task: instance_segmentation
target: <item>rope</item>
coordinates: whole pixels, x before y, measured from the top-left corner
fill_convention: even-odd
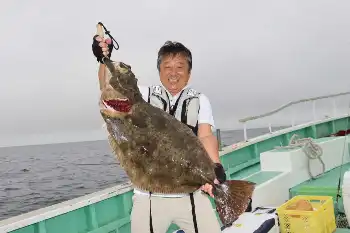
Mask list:
[[[291,138],[289,142],[288,146],[274,147],[277,148],[284,148],[289,149],[301,147],[303,151],[308,158],[308,172],[311,178],[315,179],[323,173],[324,173],[326,169],[324,161],[322,159],[323,151],[321,147],[317,144],[312,141],[312,138],[301,138],[300,140],[298,135],[294,134]],[[317,159],[318,159],[322,165],[322,173],[316,176],[314,176],[311,172],[310,161]]]
[[[111,32],[107,30],[107,29],[102,22],[98,22],[98,24],[102,26],[104,29],[106,34],[114,41],[117,46],[116,48],[114,44],[113,43],[113,47],[116,49],[114,50],[119,50],[119,45],[118,43],[110,33]]]

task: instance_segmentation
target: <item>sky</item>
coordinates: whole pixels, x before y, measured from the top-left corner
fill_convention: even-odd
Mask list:
[[[290,101],[317,96],[350,91],[350,14],[350,2],[346,0],[295,0],[291,1],[281,0],[227,0],[215,1],[156,0],[100,1],[53,1],[35,0],[27,1],[13,0],[2,2],[0,10],[0,27],[2,31],[0,41],[0,107],[0,146],[82,140],[95,140],[106,136],[98,108],[99,91],[97,74],[98,64],[91,51],[92,38],[96,32],[96,23],[102,21],[120,45],[120,50],[112,52],[112,58],[130,64],[141,85],[159,84],[159,79],[156,64],[158,50],[166,40],[180,41],[193,52],[193,69],[190,82],[193,87],[208,96],[212,105],[216,127],[224,129],[242,128],[238,119],[272,110]],[[296,112],[296,118],[307,118],[312,116],[312,105],[308,103]],[[320,114],[332,114],[332,102],[328,100],[316,104]],[[263,125],[270,121],[283,123],[291,121],[290,111],[273,118],[264,120]],[[349,96],[339,101],[338,108],[343,104],[343,111],[348,106]],[[255,124],[248,123],[248,127]]]

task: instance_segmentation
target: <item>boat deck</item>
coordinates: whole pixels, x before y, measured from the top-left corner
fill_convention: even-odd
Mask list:
[[[305,195],[328,196],[332,196],[334,201],[335,215],[339,212],[344,213],[343,199],[340,197],[337,205],[336,200],[338,189],[338,183],[340,177],[340,187],[339,194],[342,195],[342,186],[344,173],[350,169],[350,163],[347,163],[326,172],[322,175],[315,179],[310,179],[297,185],[290,189],[290,196],[291,198],[297,195]],[[344,228],[337,228],[337,233],[349,233],[350,229]]]
[[[253,182],[257,184],[258,185],[263,183],[273,178],[282,173],[283,172],[271,171],[261,171],[260,168],[260,164],[256,164],[245,168],[244,169],[239,171],[232,175],[231,175],[230,179],[245,180]]]
[[[325,173],[319,177],[315,179],[310,179],[290,189],[290,197],[293,197],[297,195],[323,195],[332,196],[335,203],[338,190],[338,186],[339,178],[341,179],[341,185],[342,185],[344,173],[350,169],[350,163],[346,163]],[[339,198],[339,210],[343,212],[344,208],[343,207],[342,198]],[[339,193],[341,196],[342,192],[341,186]]]
[[[350,170],[350,163],[347,163],[335,168],[331,170],[326,172],[317,178],[315,179],[310,179],[292,188],[291,191],[304,190],[310,188],[310,189],[317,188],[321,189],[326,188],[333,188],[337,189],[339,177],[341,180],[341,185],[343,181],[343,176],[346,171]]]
[[[349,233],[350,231],[350,229],[342,228],[337,228],[335,232],[336,233]]]

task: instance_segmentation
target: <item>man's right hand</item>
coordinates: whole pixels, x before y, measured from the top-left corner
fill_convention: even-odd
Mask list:
[[[102,58],[105,56],[109,57],[110,59],[113,48],[113,42],[110,38],[104,39],[97,35],[96,34],[93,38],[92,49],[94,55],[97,59],[97,61],[103,64]]]

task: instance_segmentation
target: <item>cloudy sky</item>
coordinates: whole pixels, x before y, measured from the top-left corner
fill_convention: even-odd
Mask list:
[[[101,20],[120,44],[120,51],[113,51],[113,59],[120,59],[131,65],[141,84],[146,85],[159,83],[156,67],[156,57],[159,47],[167,40],[181,41],[193,51],[193,62],[192,85],[210,98],[217,127],[227,129],[240,127],[239,118],[271,110],[283,104],[297,99],[348,91],[350,90],[350,15],[350,2],[346,0],[254,0],[246,1],[240,0],[202,1],[168,0],[90,1],[51,1],[35,0],[27,1],[14,0],[2,2],[0,10],[0,26],[1,30],[0,53],[1,80],[0,93],[1,114],[0,119],[0,145],[13,145],[23,143],[96,139],[106,135],[101,129],[102,123],[97,104],[98,94],[97,63],[91,52],[92,38],[96,31],[96,23]],[[296,115],[311,116],[311,104],[298,111]],[[325,111],[331,109],[332,103],[328,100],[317,105]],[[278,119],[287,120],[287,113]]]

